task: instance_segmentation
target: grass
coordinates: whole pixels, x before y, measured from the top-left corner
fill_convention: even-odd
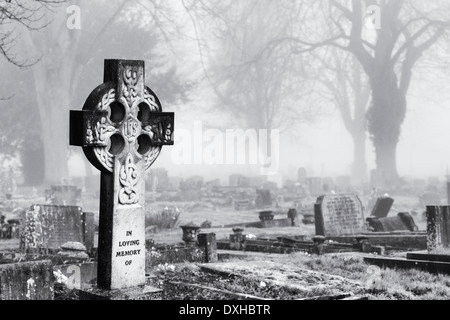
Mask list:
[[[162,210],[158,212],[152,211],[147,210],[145,217],[145,223],[146,227],[151,226],[156,226],[158,230],[168,229],[172,229],[176,227],[179,223],[179,218],[182,211],[176,207],[170,208],[167,207]]]
[[[369,295],[370,299],[379,300],[446,300],[450,299],[450,276],[441,274],[437,275],[432,274],[415,269],[406,270],[398,269],[382,269],[364,263],[363,258],[361,254],[334,254],[312,257],[297,253],[282,257],[281,261],[305,268],[339,276],[361,282],[364,287],[363,293]]]
[[[413,270],[378,269],[365,263],[359,253],[335,254],[319,256],[310,256],[299,252],[287,255],[281,255],[275,259],[278,263],[300,269],[306,269],[342,277],[360,284],[358,289],[348,287],[339,281],[333,282],[316,280],[311,282],[316,285],[301,290],[279,284],[273,279],[266,279],[250,274],[245,278],[226,278],[217,276],[207,275],[199,270],[196,264],[177,264],[174,271],[154,270],[159,279],[201,284],[225,290],[280,300],[295,299],[317,295],[333,294],[340,290],[353,289],[355,294],[365,295],[374,300],[450,300],[450,276],[429,274],[423,271]],[[182,230],[177,226],[191,222],[200,225],[207,220],[212,222],[212,228],[203,228],[201,232],[214,232],[217,240],[227,240],[233,229],[221,227],[230,224],[259,221],[258,210],[236,211],[232,208],[223,208],[207,207],[189,202],[182,203],[147,203],[147,211],[155,214],[146,214],[146,225],[159,225],[160,232],[149,235],[156,243],[175,244],[182,242]],[[311,236],[315,234],[315,225],[301,225],[297,227],[275,228],[267,229],[245,228],[244,234],[253,234],[259,237],[270,236],[289,236],[302,235]],[[98,197],[83,198],[83,211],[98,213]],[[178,293],[190,298],[203,299],[208,296],[206,290],[192,290],[192,288],[186,288]],[[287,282],[295,282],[304,280],[301,274],[290,274]],[[10,248],[17,246],[17,241],[2,241],[2,246]],[[396,200],[397,207],[406,207],[407,203],[406,199]],[[214,293],[214,298],[230,299],[230,295]],[[418,221],[420,217],[415,217],[416,224],[424,231],[423,221]],[[440,254],[450,254],[450,248],[433,252]],[[276,218],[286,218],[284,214],[280,213]],[[19,203],[24,207],[29,206],[24,203]],[[165,212],[166,206],[172,209]],[[245,258],[250,261],[256,258]]]

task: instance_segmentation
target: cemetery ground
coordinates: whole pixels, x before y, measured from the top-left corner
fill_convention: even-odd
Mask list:
[[[233,300],[237,299],[302,300],[313,300],[319,297],[331,299],[349,299],[363,297],[370,300],[450,300],[450,275],[434,274],[414,269],[405,270],[388,268],[382,269],[369,265],[362,259],[369,254],[358,252],[349,252],[318,255],[299,252],[284,254],[253,253],[245,252],[230,254],[221,254],[219,249],[219,261],[211,264],[196,262],[163,263],[155,266],[147,273],[150,284],[155,287],[163,289],[163,299],[168,300]],[[147,225],[146,239],[158,244],[173,246],[180,244],[183,235],[181,225],[191,223],[199,225],[209,222],[201,231],[215,234],[218,241],[227,240],[233,229],[227,225],[245,223],[258,220],[257,210],[236,211],[231,208],[219,208],[199,202],[151,202],[148,209],[154,213],[165,211],[171,213],[160,221],[168,227],[161,229]],[[300,224],[294,227],[245,228],[245,234],[257,237],[302,236],[311,237],[315,235],[315,224]],[[78,299],[77,290],[71,290],[55,281],[55,300],[71,300]],[[415,199],[406,197],[397,197],[395,211],[407,210],[412,211],[416,209]],[[0,241],[0,251],[17,249],[20,243],[17,239]],[[96,206],[95,197],[83,197],[83,208],[95,212]],[[420,231],[426,229],[426,222],[418,215],[415,219]],[[274,208],[275,217],[284,215],[288,207]],[[394,256],[405,256],[405,252],[397,252]],[[39,204],[39,198],[34,201]]]

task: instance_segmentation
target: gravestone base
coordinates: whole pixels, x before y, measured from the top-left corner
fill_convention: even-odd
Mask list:
[[[148,285],[129,288],[124,289],[108,290],[99,288],[95,285],[83,285],[79,292],[79,300],[162,300],[162,290]]]

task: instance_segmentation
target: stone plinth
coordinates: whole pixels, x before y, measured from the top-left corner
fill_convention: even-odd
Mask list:
[[[105,289],[101,289],[96,286],[88,285],[84,285],[79,292],[79,299],[82,300],[161,300],[162,294],[162,290],[151,286],[141,286],[125,289],[109,290]]]

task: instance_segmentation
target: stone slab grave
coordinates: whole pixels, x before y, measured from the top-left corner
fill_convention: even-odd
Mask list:
[[[301,268],[296,265],[264,260],[256,260],[252,261],[239,261],[205,264],[199,265],[202,271],[226,276],[227,277],[248,277],[263,282],[269,287],[276,286],[297,294],[297,299],[318,298],[318,292],[322,291],[331,292],[335,294],[342,294],[361,290],[364,286],[360,282],[333,275]]]
[[[416,269],[422,270],[434,274],[443,274],[450,275],[450,256],[447,254],[441,254],[442,251],[449,253],[448,248],[450,244],[450,206],[436,206],[426,206],[427,225],[426,244],[426,252],[407,253],[406,258],[398,258],[386,257],[382,258],[372,257],[366,257],[364,260],[368,263],[387,268]]]
[[[371,231],[378,232],[403,231],[414,231],[414,232],[418,231],[418,228],[414,221],[413,217],[407,212],[400,212],[396,216],[388,217],[384,217],[378,218],[374,216],[371,216],[366,219],[370,227]]]
[[[153,299],[157,293],[154,288],[145,287],[145,182],[144,175],[157,158],[163,145],[173,145],[174,113],[164,113],[159,100],[150,88],[145,85],[145,74],[144,61],[136,60],[104,60],[104,83],[97,87],[88,97],[81,111],[70,111],[70,145],[82,147],[84,153],[88,159],[100,172],[100,205],[97,286],[80,291],[80,299]]]
[[[62,245],[67,242],[80,242],[84,244],[89,252],[94,247],[94,213],[83,213],[81,207],[75,206],[39,205],[31,205],[29,210],[25,210],[21,212],[20,238],[20,249],[25,252],[34,251],[46,251],[59,250]]]
[[[353,235],[362,233],[366,231],[364,219],[364,215],[362,203],[358,196],[353,194],[331,194],[318,197],[314,206],[316,235],[329,236]]]
[[[25,262],[6,264],[0,264],[0,300],[54,300],[54,293],[53,289],[54,281],[52,263],[50,260],[43,260],[39,261]]]
[[[373,207],[371,212],[371,216],[378,218],[384,218],[388,216],[389,212],[391,209],[394,202],[394,199],[388,196],[377,197],[374,207]]]

